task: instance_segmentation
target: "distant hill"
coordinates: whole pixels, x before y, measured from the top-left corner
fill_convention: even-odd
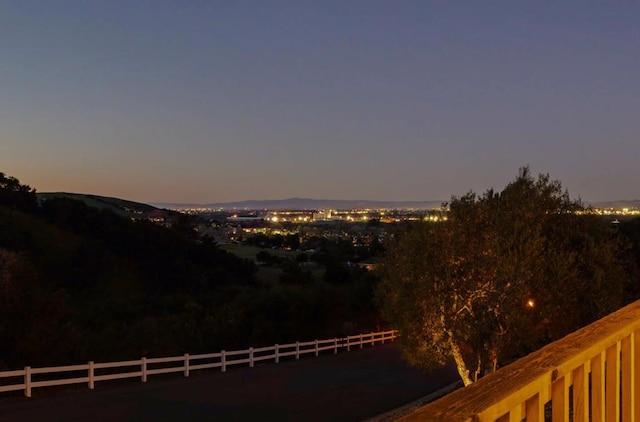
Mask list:
[[[159,210],[159,208],[146,204],[110,197],[105,197],[96,195],[59,192],[50,192],[46,193],[37,193],[38,200],[43,201],[51,198],[58,197],[70,198],[84,202],[87,205],[96,208],[105,209],[109,209],[121,216],[139,218],[142,216],[146,216],[151,213]]]
[[[440,207],[443,201],[384,201],[350,200],[314,199],[306,198],[290,198],[278,200],[250,200],[237,202],[217,203],[200,204],[160,203],[154,203],[153,205],[164,208],[170,209],[193,208],[230,209],[267,209],[271,210],[286,209],[432,209]]]

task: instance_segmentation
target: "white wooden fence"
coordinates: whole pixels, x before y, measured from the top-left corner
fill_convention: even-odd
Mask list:
[[[220,368],[223,373],[229,366],[247,364],[252,368],[256,362],[273,360],[277,364],[282,357],[295,356],[296,361],[302,355],[313,353],[316,357],[322,351],[332,350],[335,355],[340,348],[349,351],[353,346],[361,348],[366,344],[372,345],[395,339],[398,335],[396,330],[364,334],[331,339],[302,342],[232,351],[194,355],[186,354],[182,356],[159,358],[142,358],[138,360],[100,363],[89,362],[85,364],[65,366],[32,368],[28,366],[21,370],[0,372],[0,393],[23,390],[26,397],[31,397],[33,388],[74,384],[87,383],[89,389],[94,389],[95,383],[101,381],[140,377],[142,382],[146,382],[149,375],[180,372],[187,378],[191,371],[203,369]],[[68,373],[86,371],[86,376],[50,379],[46,380],[34,380],[34,375]],[[22,382],[18,384],[3,383],[2,381],[12,378],[22,378]],[[114,368],[128,368],[124,372],[104,371]],[[178,362],[180,366],[168,365]]]

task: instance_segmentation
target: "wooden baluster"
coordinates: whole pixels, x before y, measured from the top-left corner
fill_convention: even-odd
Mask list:
[[[566,379],[563,377],[552,383],[552,422],[569,422],[569,405],[568,384]]]
[[[633,371],[633,379],[632,381],[633,389],[632,398],[633,396],[634,409],[631,421],[640,422],[640,335],[638,332],[634,332],[632,336],[632,349]]]
[[[606,381],[605,379],[606,389],[605,405],[606,413],[606,421],[620,421],[620,351],[621,345],[618,341],[615,346],[609,347],[606,351]]]
[[[635,394],[634,391],[634,370],[633,350],[634,346],[633,341],[634,333],[631,333],[630,335],[622,339],[621,346],[622,357],[621,366],[622,388],[621,392],[622,406],[622,421],[634,421],[634,409],[635,405],[633,399]]]
[[[540,394],[536,394],[526,402],[526,422],[544,422],[544,404],[540,398]]]
[[[591,359],[591,381],[592,386],[591,390],[592,414],[592,422],[605,422],[605,367],[604,352]]]
[[[573,371],[573,413],[574,415],[573,422],[589,422],[589,391],[588,370],[586,367],[587,363],[580,366]]]

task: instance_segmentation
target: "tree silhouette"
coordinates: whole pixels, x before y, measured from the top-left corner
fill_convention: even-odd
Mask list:
[[[605,222],[592,215],[581,215],[586,210],[579,201],[571,200],[558,181],[551,181],[546,174],[534,179],[526,167],[520,170],[518,177],[499,193],[489,190],[481,197],[472,192],[458,198],[452,198],[447,221],[439,223],[423,223],[413,226],[390,244],[381,271],[383,279],[376,294],[386,318],[402,332],[401,343],[405,357],[411,364],[428,367],[453,358],[464,383],[470,384],[486,371],[495,369],[498,362],[532,350],[612,311],[622,304],[626,275],[622,257],[624,249]]]

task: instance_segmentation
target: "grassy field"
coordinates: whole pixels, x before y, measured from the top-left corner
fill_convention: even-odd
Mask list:
[[[289,251],[277,249],[267,249],[256,247],[233,244],[223,244],[219,246],[224,250],[242,258],[249,259],[256,262],[256,254],[261,251],[266,251],[275,256],[294,259],[301,251]],[[281,267],[273,267],[259,266],[257,276],[258,280],[265,283],[276,283],[282,273]],[[324,273],[324,268],[320,267],[314,263],[309,263],[305,265],[304,269],[310,271],[316,281],[322,280]]]

